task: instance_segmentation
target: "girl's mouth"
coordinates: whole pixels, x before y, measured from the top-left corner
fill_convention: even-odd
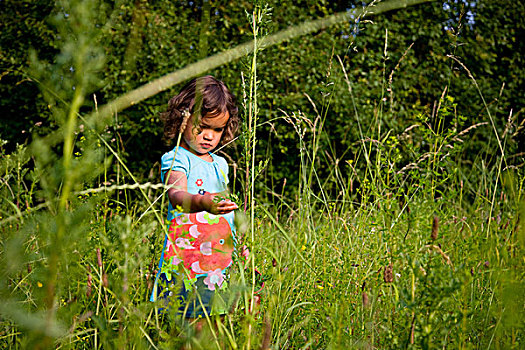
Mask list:
[[[207,148],[211,148],[212,146],[212,145],[208,143],[204,143],[200,145],[202,146],[200,147],[207,149]]]

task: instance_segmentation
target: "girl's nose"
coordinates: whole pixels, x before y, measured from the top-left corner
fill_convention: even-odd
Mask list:
[[[212,140],[213,138],[213,134],[211,130],[209,129],[205,129],[203,132],[203,138],[207,140]]]

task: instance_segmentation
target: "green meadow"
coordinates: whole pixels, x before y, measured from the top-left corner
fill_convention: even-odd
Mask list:
[[[0,349],[391,349],[404,348],[519,349],[525,346],[524,218],[525,212],[523,57],[524,5],[505,1],[302,1],[157,1],[3,1],[0,74],[2,117],[0,141]],[[188,79],[209,73],[225,81],[236,95],[243,124],[235,141],[216,152],[229,160],[231,196],[241,208],[236,212],[237,247],[248,246],[248,259],[235,258],[230,279],[229,314],[204,318],[202,330],[150,298],[166,230],[167,188],[160,180],[159,160],[176,142],[165,145],[159,115]]]

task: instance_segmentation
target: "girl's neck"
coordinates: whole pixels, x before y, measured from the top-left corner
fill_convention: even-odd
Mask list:
[[[181,140],[180,145],[180,147],[184,148],[184,149],[193,154],[204,161],[209,162],[213,162],[213,158],[209,152],[202,154],[200,154],[196,152],[183,140]]]

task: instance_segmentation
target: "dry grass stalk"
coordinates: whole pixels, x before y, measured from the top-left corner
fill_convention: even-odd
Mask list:
[[[89,311],[83,314],[79,317],[75,315],[73,318],[73,323],[70,328],[69,327],[68,333],[72,333],[76,328],[77,325],[89,320],[93,315],[93,311]]]
[[[432,156],[436,155],[438,153],[436,152],[428,152],[424,154],[416,161],[405,166],[396,173],[399,174],[404,173],[404,171],[409,169],[416,168],[417,168],[418,164]]]
[[[452,59],[456,62],[467,72],[469,77],[473,82],[480,95],[483,102],[486,108],[487,108],[486,104],[482,94],[481,95],[481,90],[476,80],[473,75],[470,71],[459,59],[459,58],[453,55],[449,54],[445,56]],[[492,126],[494,131],[495,136],[497,140],[499,148],[501,152],[501,155],[504,156],[505,154],[502,144],[493,119],[491,114],[489,110],[487,109],[487,112]]]
[[[467,133],[471,130],[476,128],[480,126],[486,125],[489,123],[487,122],[482,122],[472,125],[459,133],[452,139],[452,141],[456,141],[463,142],[463,140],[459,137]]]
[[[400,59],[393,70],[391,72],[389,76],[388,83],[390,88],[390,90],[392,85],[394,72],[398,69],[402,61],[403,61],[407,54],[414,44],[414,42],[409,45],[409,46],[405,51]]]
[[[398,136],[398,140],[405,140],[410,138],[410,135],[407,133],[413,129],[417,128],[421,125],[415,124],[408,127],[399,135]]]
[[[432,116],[436,118],[437,118],[439,111],[441,107],[441,104],[445,97],[445,95],[447,91],[448,87],[446,85],[439,100],[437,108],[435,111],[435,116]],[[436,131],[438,131],[437,129]]]
[[[429,249],[437,251],[443,258],[446,262],[448,265],[453,266],[452,262],[449,256],[443,252],[441,248],[439,246],[435,245],[426,245],[425,247],[429,248]]]

